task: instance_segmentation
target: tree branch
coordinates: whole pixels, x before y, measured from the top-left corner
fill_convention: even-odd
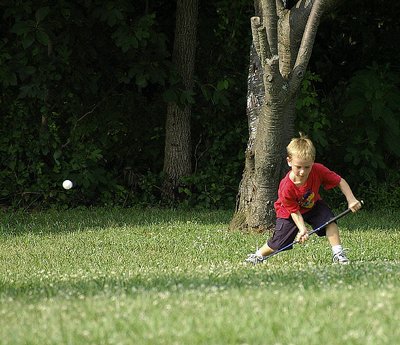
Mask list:
[[[278,44],[277,23],[278,19],[276,5],[276,0],[261,0],[262,9],[263,17],[263,25],[266,29],[271,55],[278,55]]]
[[[292,73],[289,83],[289,92],[296,92],[303,78],[310,59],[318,28],[320,20],[328,5],[331,1],[323,0],[315,0],[312,7],[304,32],[294,67]]]
[[[259,57],[261,62],[261,65],[264,66],[266,59],[270,58],[271,56],[266,33],[265,29],[261,24],[260,18],[258,17],[252,17],[251,20],[251,24],[253,40],[254,46]]]
[[[276,4],[277,12],[281,12],[285,10],[283,3],[283,1],[281,0],[276,0]]]
[[[260,45],[258,33],[258,29],[259,29],[261,25],[259,17],[251,17],[250,21],[251,23],[251,27],[253,42],[255,48],[258,55],[260,56]]]

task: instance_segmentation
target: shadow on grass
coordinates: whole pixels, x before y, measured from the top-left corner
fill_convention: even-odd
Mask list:
[[[32,213],[23,212],[5,213],[1,214],[0,219],[0,234],[9,235],[20,235],[28,232],[36,234],[46,234],[68,232],[82,231],[127,226],[131,227],[138,226],[159,226],[168,225],[174,223],[183,225],[186,223],[204,225],[215,225],[226,226],[229,222],[232,216],[232,211],[188,211],[168,209],[138,209],[134,208],[130,209],[116,208],[90,208],[86,209],[50,210],[42,212]]]
[[[17,212],[0,214],[0,235],[13,236],[29,233],[40,235],[66,232],[66,233],[127,226],[132,227],[144,226],[155,227],[176,224],[184,228],[185,224],[196,225],[205,225],[216,226],[226,229],[233,215],[232,211],[221,210],[213,211],[202,210],[190,211],[168,209],[108,208],[85,208],[85,209],[51,210],[40,212]],[[352,231],[376,230],[391,231],[400,230],[400,213],[392,211],[369,211],[363,210],[339,220],[339,226]]]
[[[400,213],[392,210],[382,211],[367,212],[363,210],[340,220],[339,221],[339,227],[343,226],[350,230],[359,231],[370,231],[371,229],[381,231],[400,231]]]
[[[0,282],[0,300],[9,301],[37,301],[50,298],[77,298],[99,296],[112,296],[121,294],[134,297],[144,293],[161,293],[168,292],[172,293],[220,291],[225,291],[231,289],[264,289],[266,293],[279,290],[281,292],[287,291],[302,290],[311,291],[339,289],[352,289],[356,291],[358,287],[377,289],[384,289],[388,287],[400,288],[400,270],[398,262],[381,262],[361,262],[346,266],[304,267],[300,269],[290,271],[282,269],[268,270],[265,265],[254,267],[244,267],[237,270],[228,275],[224,274],[212,273],[196,276],[185,274],[164,275],[156,277],[137,276],[125,277],[106,277],[89,280],[34,282],[17,286],[7,282]]]

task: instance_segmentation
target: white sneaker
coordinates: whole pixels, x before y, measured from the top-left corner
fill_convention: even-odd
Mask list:
[[[344,252],[344,250],[341,251],[333,255],[333,263],[337,263],[339,264],[346,265],[350,263],[350,261],[346,256]]]
[[[249,254],[247,258],[246,257],[245,262],[250,263],[254,265],[258,264],[263,262],[263,256],[258,255],[254,253],[250,254]]]

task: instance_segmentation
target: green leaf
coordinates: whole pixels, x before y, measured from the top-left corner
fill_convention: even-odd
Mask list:
[[[201,85],[201,90],[203,95],[208,102],[211,98],[211,93],[207,86]]]
[[[11,86],[9,85],[13,86],[17,85],[17,77],[15,73],[11,72],[7,72],[7,73],[2,74],[1,83],[6,87]]]
[[[148,83],[147,78],[148,77],[143,74],[140,74],[136,76],[136,85],[138,85],[140,87],[146,87]]]
[[[34,35],[31,33],[30,33],[25,37],[23,38],[22,43],[24,49],[26,49],[30,47],[33,43],[35,40]]]
[[[33,66],[27,66],[24,68],[24,72],[29,75],[31,75],[35,73],[36,72],[36,68]]]
[[[137,39],[135,37],[131,36],[128,41],[130,46],[132,46],[134,48],[138,48],[139,44]]]
[[[361,98],[355,98],[346,104],[343,114],[344,116],[349,117],[355,116],[363,112],[363,111],[365,107],[365,100]]]
[[[13,86],[17,85],[17,78],[15,73],[11,73],[10,75],[9,84]]]
[[[36,22],[39,23],[44,20],[47,16],[50,10],[50,8],[46,6],[38,9],[35,14]]]
[[[20,92],[19,96],[20,98],[24,98],[31,95],[32,93],[32,85],[28,84],[26,85],[24,85],[20,87]]]
[[[217,90],[219,90],[220,91],[225,90],[229,88],[229,81],[225,79],[224,80],[220,80],[217,85]]]
[[[46,46],[48,45],[49,41],[49,37],[45,31],[41,30],[40,30],[36,32],[36,40],[42,44]]]
[[[19,36],[27,34],[30,30],[31,28],[28,22],[23,22],[19,21],[21,22],[16,22],[11,29],[11,32],[16,34]]]
[[[379,131],[377,127],[375,126],[368,126],[367,124],[366,128],[365,128],[368,139],[368,142],[374,145],[377,141],[379,137]]]
[[[185,104],[192,104],[196,103],[194,101],[193,95],[194,97],[194,92],[193,92],[189,90],[184,90],[186,91],[182,91],[180,97],[180,103]]]

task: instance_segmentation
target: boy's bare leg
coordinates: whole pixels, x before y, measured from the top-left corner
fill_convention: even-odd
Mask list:
[[[327,226],[326,233],[326,235],[331,246],[333,254],[333,262],[336,263],[343,264],[347,264],[350,262],[346,256],[342,247],[340,239],[338,227],[336,223],[331,223],[331,224]]]
[[[332,223],[328,225],[326,229],[326,236],[328,240],[332,247],[334,246],[341,245],[341,244],[338,227],[336,223]]]
[[[273,253],[274,251],[273,249],[268,246],[268,244],[264,244],[262,247],[257,250],[256,254],[262,256],[267,256]]]

